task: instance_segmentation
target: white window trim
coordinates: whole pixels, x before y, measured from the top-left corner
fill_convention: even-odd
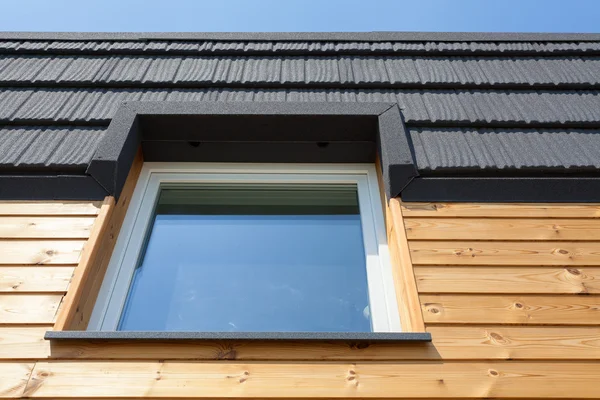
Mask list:
[[[137,183],[90,320],[88,330],[107,331],[116,331],[126,299],[145,235],[150,224],[160,185],[166,183],[336,183],[357,184],[362,228],[365,248],[370,309],[374,332],[400,332],[401,328],[382,208],[375,166],[370,164],[295,164],[185,163],[145,162]]]

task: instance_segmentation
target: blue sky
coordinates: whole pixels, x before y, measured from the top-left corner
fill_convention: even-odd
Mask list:
[[[567,32],[600,32],[600,0],[301,0],[72,0],[0,0],[0,31],[144,31],[149,32],[172,31],[176,32],[207,31],[476,31]]]

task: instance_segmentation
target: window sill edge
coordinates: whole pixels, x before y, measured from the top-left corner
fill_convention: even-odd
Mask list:
[[[44,339],[54,341],[82,341],[86,340],[119,341],[231,341],[297,341],[322,342],[398,343],[432,342],[431,334],[427,332],[366,332],[362,333],[330,332],[175,332],[145,331],[141,332],[131,331],[46,331]]]

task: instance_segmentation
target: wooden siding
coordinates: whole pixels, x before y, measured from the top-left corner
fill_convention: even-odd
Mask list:
[[[0,203],[0,219],[15,218],[0,229],[0,246],[12,251],[0,254],[0,398],[280,398],[481,398],[600,398],[600,295],[600,265],[594,255],[600,247],[600,205],[549,205],[449,204],[402,204],[393,198],[386,209],[391,253],[395,260],[395,277],[402,300],[413,294],[405,303],[403,323],[413,330],[423,327],[433,335],[433,344],[402,345],[376,344],[365,347],[331,343],[267,343],[235,342],[188,343],[70,342],[51,343],[43,339],[45,330],[78,327],[85,323],[94,297],[86,295],[97,290],[128,202],[130,187],[110,213],[100,211],[111,202],[89,203]],[[574,259],[561,253],[562,249],[575,252]],[[55,221],[57,233],[52,235],[51,221]],[[554,255],[568,262],[554,262]],[[90,227],[89,218],[97,220]]]

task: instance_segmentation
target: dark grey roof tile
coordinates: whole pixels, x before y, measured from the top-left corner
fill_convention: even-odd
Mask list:
[[[13,166],[18,164],[21,156],[36,138],[39,131],[39,129],[27,129],[19,127],[7,127],[0,129],[0,167],[5,166]]]
[[[178,72],[174,78],[175,82],[182,82],[189,83],[193,82],[202,83],[206,83],[211,82],[212,78],[215,73],[219,60],[218,58],[210,57],[185,57],[182,62]]]
[[[45,167],[61,171],[67,171],[78,170],[83,173],[88,165],[105,130],[104,128],[86,127],[45,127],[25,126],[23,127],[5,127],[0,129],[0,169],[24,168],[29,169],[41,169]]]
[[[122,57],[119,61],[112,70],[111,70],[105,75],[101,75],[98,80],[101,82],[120,83],[132,83],[141,82],[146,72],[149,69],[150,65],[154,60],[150,57]]]
[[[183,58],[179,57],[174,57],[172,58],[159,58],[152,60],[145,74],[142,79],[136,81],[150,82],[154,83],[173,82],[176,74],[182,62]]]
[[[114,64],[115,61],[107,58],[99,59],[95,57],[86,56],[86,57],[67,58],[71,61],[66,68],[58,78],[57,81],[63,83],[71,83],[88,84],[94,82],[97,76],[106,64]]]
[[[18,41],[0,41],[0,51],[5,50],[13,50],[18,48],[20,44],[20,42]]]
[[[600,167],[600,130],[487,129],[449,128],[411,128],[410,133],[419,169],[424,170],[463,169],[483,169],[488,168],[509,169],[532,168],[571,168]]]
[[[21,106],[35,91],[31,89],[11,89],[9,90],[0,90],[0,119],[5,120],[10,120],[15,113]]]
[[[13,61],[5,65],[1,72],[3,79],[10,81],[32,82],[37,75],[52,62],[52,58],[40,56],[18,56],[13,59]]]
[[[22,41],[16,49],[17,50],[36,51],[40,51],[46,50],[51,42],[47,41]]]

